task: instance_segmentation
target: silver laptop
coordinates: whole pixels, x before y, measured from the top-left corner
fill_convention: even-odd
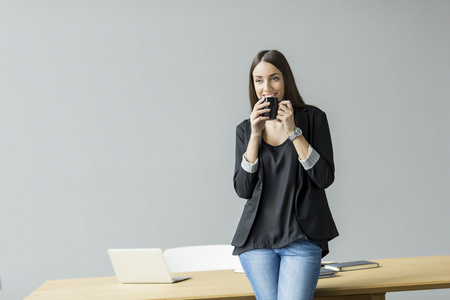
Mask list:
[[[109,249],[108,253],[117,278],[120,283],[173,283],[188,279],[191,277],[171,277],[161,249],[157,248],[149,248],[147,249]]]

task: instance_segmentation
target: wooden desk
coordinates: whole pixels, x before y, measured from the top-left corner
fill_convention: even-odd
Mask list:
[[[49,280],[24,299],[29,300],[73,300],[77,299],[90,300],[113,300],[176,299],[235,299],[246,300],[255,299],[250,286],[244,274],[236,274],[233,270],[215,271],[180,273],[173,275],[190,275],[193,279],[174,284],[119,284],[115,277],[106,277],[59,280]],[[383,300],[386,292],[450,288],[450,255],[440,256],[374,260],[380,264],[380,268],[344,272],[340,272],[337,277],[319,280],[314,299],[323,300]]]

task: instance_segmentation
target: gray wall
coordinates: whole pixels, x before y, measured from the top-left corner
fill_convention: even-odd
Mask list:
[[[450,58],[450,1],[92,1],[0,1],[0,230],[0,299],[21,299],[47,280],[55,279],[114,275],[106,249],[123,247],[170,247],[230,242],[245,202],[235,195],[232,185],[235,126],[250,114],[247,92],[247,73],[251,61],[258,50],[275,48],[283,52],[290,62],[303,98],[327,112],[335,148],[336,181],[328,190],[329,199],[341,236],[331,243],[330,260],[371,259],[449,254],[450,144],[449,106]],[[450,290],[390,294],[388,299],[448,299]]]

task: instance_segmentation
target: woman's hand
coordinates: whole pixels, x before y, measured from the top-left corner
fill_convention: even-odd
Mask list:
[[[294,114],[294,110],[292,104],[289,100],[286,100],[279,102],[278,106],[277,119],[278,122],[283,123],[285,131],[285,132],[289,134],[289,135],[293,133],[295,129]]]
[[[264,117],[263,114],[268,112],[271,110],[267,108],[270,104],[269,102],[265,103],[264,102],[265,97],[263,97],[256,103],[250,116],[251,128],[251,134],[255,137],[260,137],[264,129],[265,123],[269,118],[270,117]]]

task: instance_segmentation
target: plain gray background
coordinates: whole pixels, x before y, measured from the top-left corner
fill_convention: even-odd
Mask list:
[[[0,298],[6,300],[23,298],[47,280],[79,277],[112,276],[113,270],[106,252],[108,248],[171,247],[231,242],[244,202],[235,195],[232,184],[236,125],[250,114],[247,91],[249,66],[256,53],[264,49],[278,49],[287,56],[304,100],[327,112],[335,151],[336,181],[326,192],[341,235],[330,243],[331,251],[326,260],[375,259],[449,254],[450,144],[449,106],[450,92],[450,1],[98,1],[81,1],[0,1],[0,229]],[[388,294],[388,299],[448,299],[450,290]]]

